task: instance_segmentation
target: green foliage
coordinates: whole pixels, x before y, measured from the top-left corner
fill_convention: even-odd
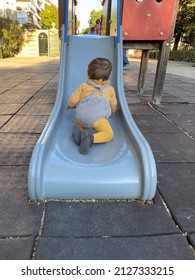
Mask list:
[[[22,29],[17,21],[12,21],[11,19],[7,18],[0,18],[0,48],[2,58],[11,57],[18,53],[23,42],[23,29]]]
[[[190,62],[195,63],[195,51],[191,50],[187,51],[188,50],[180,50],[174,51],[174,50],[170,52],[170,55],[169,60],[180,61]]]
[[[80,27],[80,23],[81,23],[77,18],[76,21],[76,28],[78,29]]]
[[[174,45],[174,50],[177,50],[179,42],[181,40],[185,43],[193,46],[193,42],[195,34],[195,0],[180,0],[179,9],[177,18],[176,23],[174,35],[175,40]]]
[[[97,11],[94,9],[93,9],[90,14],[90,20],[88,21],[89,25],[86,29],[82,29],[82,31],[78,33],[81,34],[79,35],[86,34],[90,33],[90,28],[94,26],[95,26],[96,22],[96,20],[101,18],[102,14],[102,9],[98,11]]]
[[[97,11],[93,9],[91,12],[90,16],[90,20],[88,21],[89,23],[89,27],[92,27],[96,24],[96,20],[101,18],[102,12],[102,10]]]
[[[48,29],[52,28],[53,23],[55,23],[55,28],[59,29],[58,28],[58,11],[57,7],[53,4],[49,5],[45,5],[45,8],[40,14],[42,26],[43,29]]]
[[[170,51],[170,53],[169,60],[178,61],[188,62],[195,63],[195,51],[191,50],[174,50]],[[159,53],[159,51],[150,51],[149,57],[153,59],[158,59]]]

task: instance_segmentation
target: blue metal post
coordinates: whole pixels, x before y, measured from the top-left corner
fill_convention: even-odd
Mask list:
[[[66,0],[65,9],[65,15],[64,30],[64,42],[68,42],[68,21],[69,7],[69,0]]]
[[[121,43],[120,42],[121,37],[120,39],[121,36],[120,32],[121,18],[121,6],[120,4],[121,0],[117,0],[117,43]]]

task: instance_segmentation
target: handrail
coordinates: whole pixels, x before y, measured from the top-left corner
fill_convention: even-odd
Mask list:
[[[66,1],[65,4],[65,13],[64,28],[65,26],[64,31],[64,42],[68,42],[68,17],[69,11],[68,13],[69,9],[69,0],[64,0]]]
[[[121,39],[120,41],[121,37],[121,31],[120,33],[121,27],[121,9],[120,2],[122,1],[118,0],[117,1],[117,43],[120,43]]]
[[[68,22],[69,10],[69,0],[65,0],[65,12],[64,27],[65,25],[64,32],[64,42],[68,42],[68,26],[69,20]],[[120,4],[120,0],[117,0],[117,35],[116,37],[117,43],[120,43],[121,34],[120,30],[121,22],[121,13]]]

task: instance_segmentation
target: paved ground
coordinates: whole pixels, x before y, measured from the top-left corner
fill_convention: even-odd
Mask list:
[[[30,158],[34,146],[40,135],[50,114],[55,98],[58,80],[58,59],[27,59],[17,58],[13,59],[0,60],[0,193],[0,259],[136,259],[195,259],[195,114],[195,75],[191,74],[183,76],[168,73],[165,84],[162,104],[156,108],[150,102],[154,78],[152,61],[147,76],[144,95],[137,95],[136,88],[138,73],[138,61],[132,61],[128,70],[124,74],[124,82],[127,100],[132,114],[138,126],[150,144],[156,160],[158,171],[158,190],[153,201],[145,203],[138,201],[50,201],[38,204],[28,201],[27,188],[27,177]],[[183,64],[178,64],[171,69],[176,72]],[[195,72],[195,68],[188,64],[189,73]]]

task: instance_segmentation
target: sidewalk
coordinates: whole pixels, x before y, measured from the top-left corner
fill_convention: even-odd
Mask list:
[[[50,114],[54,103],[58,81],[58,59],[43,58],[41,60],[16,58],[0,60],[0,193],[0,259],[4,260],[11,259],[92,259],[149,259],[174,259],[195,259],[195,113],[195,76],[188,75],[182,76],[171,73],[167,73],[162,102],[160,106],[154,106],[150,103],[154,79],[153,63],[149,62],[149,69],[146,80],[145,91],[144,95],[137,95],[138,61],[131,61],[129,69],[124,72],[124,84],[128,104],[133,117],[152,148],[158,168],[158,190],[153,201],[147,202],[121,200],[99,201],[47,201],[38,204],[28,201],[27,186],[28,168],[32,151],[45,125]],[[183,65],[178,63],[175,69]]]

